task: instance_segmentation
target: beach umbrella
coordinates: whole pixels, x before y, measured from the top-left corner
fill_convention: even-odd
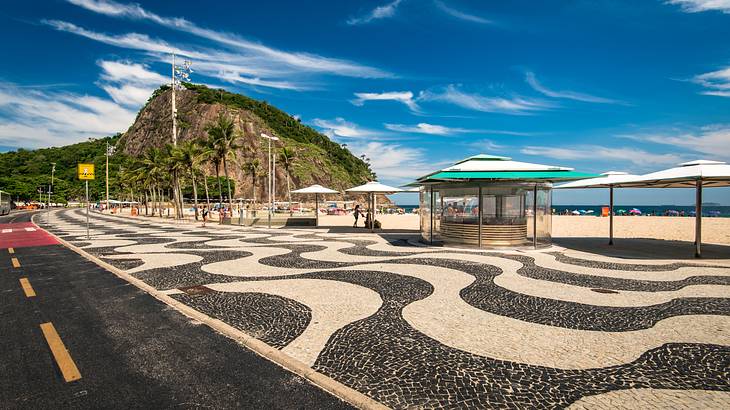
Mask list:
[[[614,188],[627,181],[632,181],[639,177],[625,172],[615,171],[611,171],[600,174],[600,177],[594,178],[584,179],[563,184],[555,187],[554,189],[598,188],[609,188],[609,245],[613,245],[613,238],[614,194]]]
[[[292,193],[303,194],[315,194],[315,218],[316,216],[315,226],[319,226],[319,220],[318,197],[319,194],[338,194],[340,191],[333,190],[317,184],[308,187],[292,191]]]
[[[695,257],[701,257],[702,188],[721,187],[730,187],[730,166],[724,162],[707,160],[697,160],[679,164],[677,167],[651,173],[642,176],[632,181],[626,181],[620,186],[646,188],[695,188],[696,192],[695,216],[696,220],[695,233]]]
[[[375,202],[375,197],[378,193],[383,194],[389,194],[403,191],[402,189],[382,184],[376,181],[372,181],[365,184],[345,190],[346,192],[355,193],[368,193],[370,198],[370,207],[369,205],[371,215],[370,219],[371,223],[371,232],[374,232],[374,226],[375,216],[374,212]]]

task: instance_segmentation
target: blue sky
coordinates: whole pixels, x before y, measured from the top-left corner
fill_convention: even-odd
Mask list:
[[[267,100],[344,144],[358,155],[367,154],[382,182],[398,184],[479,152],[510,156],[518,160],[565,166],[591,172],[618,170],[641,173],[667,168],[684,161],[701,158],[730,161],[730,0],[581,0],[545,2],[436,0],[277,2],[214,1],[204,2],[147,1],[132,3],[101,0],[11,1],[0,10],[0,34],[5,40],[0,47],[0,150],[60,145],[126,130],[152,90],[167,80],[171,49],[193,61],[192,80]],[[623,190],[617,202],[629,204],[692,204],[692,190]],[[556,192],[555,203],[601,204],[606,200],[602,191]],[[730,205],[730,189],[708,189],[705,199]],[[400,196],[399,202],[415,202],[412,196]]]

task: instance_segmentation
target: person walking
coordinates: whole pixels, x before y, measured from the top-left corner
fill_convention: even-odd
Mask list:
[[[354,217],[355,221],[354,222],[353,227],[357,227],[359,217],[362,216],[360,210],[360,206],[361,205],[357,204],[354,209]]]
[[[208,208],[204,204],[202,211],[202,218],[203,224],[202,222],[202,227],[206,227],[206,223],[208,218],[209,212]]]

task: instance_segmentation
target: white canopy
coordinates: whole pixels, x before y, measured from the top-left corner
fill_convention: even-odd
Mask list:
[[[595,178],[591,178],[574,181],[553,187],[555,189],[591,188],[609,188],[625,182],[633,181],[641,177],[640,176],[618,171],[611,171],[600,174],[602,176]]]
[[[604,177],[588,180],[581,180],[561,185],[555,188],[563,189],[568,188],[610,188],[610,237],[609,244],[613,244],[613,188],[696,188],[695,219],[695,257],[701,257],[701,227],[702,205],[702,188],[707,187],[725,187],[730,186],[730,166],[724,162],[707,160],[696,160],[680,164],[676,167],[639,176],[630,176],[626,174],[608,173],[601,175],[606,175],[605,180],[601,181]]]
[[[376,181],[372,181],[363,185],[351,188],[346,190],[347,192],[372,193],[389,193],[402,192],[402,189],[382,184]]]
[[[305,194],[336,194],[340,191],[333,190],[322,186],[317,184],[304,188],[292,191],[292,193]]]
[[[724,162],[705,160],[697,160],[679,164],[677,167],[664,170],[644,175],[639,177],[634,180],[625,182],[620,184],[621,187],[646,187],[669,188],[696,187],[698,180],[702,182],[702,187],[715,187],[730,186],[730,166]]]
[[[445,172],[456,171],[484,171],[488,172],[493,171],[570,171],[574,169],[563,167],[513,161],[510,157],[506,157],[483,154],[479,154],[462,160],[451,166],[440,170]]]

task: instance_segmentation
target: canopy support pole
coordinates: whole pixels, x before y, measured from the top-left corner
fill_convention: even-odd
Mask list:
[[[317,227],[319,226],[319,222],[318,203],[318,193],[315,193],[315,227]],[[301,203],[300,205],[300,211],[301,209]]]
[[[533,246],[536,250],[537,246],[537,183],[534,187],[533,194]]]
[[[695,257],[700,259],[701,255],[701,229],[702,201],[702,180],[698,179],[696,183],[696,218],[695,241]]]
[[[612,184],[609,188],[610,195],[609,214],[609,227],[610,225],[609,232],[609,245],[613,245],[614,223],[613,217],[614,215],[614,188]]]
[[[375,201],[374,196],[375,198],[375,194],[374,192],[369,195],[371,195],[370,200],[370,207],[369,205],[371,217],[370,221],[371,225],[371,233],[374,233],[374,221],[375,217],[374,206]]]
[[[433,245],[433,228],[435,216],[434,215],[434,209],[435,205],[434,200],[434,195],[433,186],[429,186],[430,192],[430,225],[430,233],[429,231],[430,239],[430,244]]]
[[[482,224],[483,220],[482,211],[482,188],[483,187],[479,186],[478,191],[478,213],[478,247],[481,248],[482,246]]]

